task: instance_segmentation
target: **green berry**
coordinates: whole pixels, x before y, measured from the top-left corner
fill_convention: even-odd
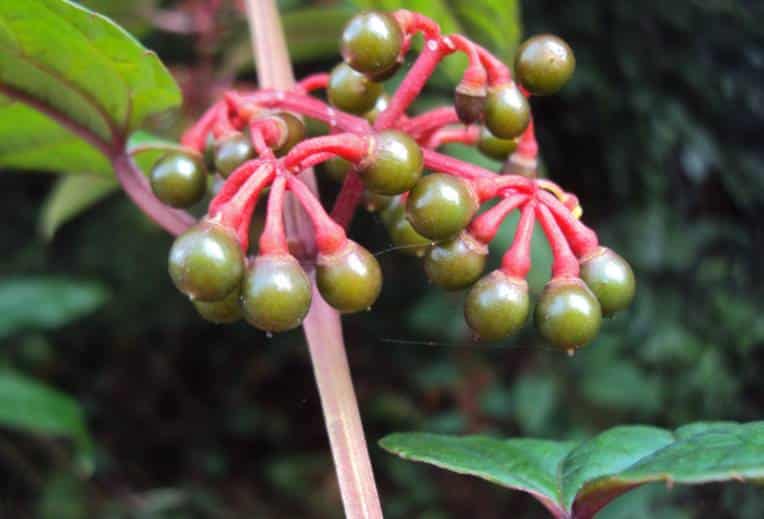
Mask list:
[[[460,290],[473,284],[480,276],[484,269],[488,250],[486,246],[478,241],[468,233],[464,232],[457,237],[435,245],[427,253],[424,260],[425,271],[431,282],[447,290]]]
[[[207,172],[215,172],[215,155],[216,143],[215,138],[212,132],[209,132],[206,137],[203,153],[203,161]]]
[[[405,209],[399,197],[395,197],[387,208],[381,212],[381,216],[390,236],[392,244],[398,252],[412,256],[423,257],[429,248],[433,244],[432,240],[425,237],[417,233],[405,215]]]
[[[465,318],[469,326],[480,340],[495,341],[517,333],[527,321],[530,306],[527,282],[523,280],[510,277],[502,271],[496,270],[485,276],[472,286],[466,296],[464,310]]]
[[[559,91],[571,77],[575,69],[575,57],[571,48],[565,41],[556,36],[548,34],[535,36],[525,41],[518,50],[515,62],[515,69],[519,81],[528,91],[535,95],[546,95],[553,94]]]
[[[338,183],[343,183],[352,166],[352,163],[338,156],[334,156],[327,160],[323,164],[323,168],[327,175],[334,181]]]
[[[278,156],[282,156],[289,152],[293,147],[304,139],[306,130],[303,121],[292,113],[286,112],[280,112],[275,115],[283,121],[286,127],[286,133],[283,140],[278,146],[274,148],[274,153]]]
[[[364,191],[363,200],[363,204],[367,211],[372,212],[378,212],[386,209],[393,203],[393,197],[374,193],[368,191]]]
[[[398,62],[403,42],[403,34],[396,20],[389,14],[375,11],[371,11],[355,15],[344,28],[341,39],[341,50],[344,60],[354,69],[363,73],[378,74],[392,68]]]
[[[556,278],[547,283],[539,299],[535,312],[535,323],[542,337],[553,345],[570,352],[592,341],[596,336],[600,327],[602,314],[600,305],[595,296],[580,278]]]
[[[178,208],[187,208],[202,200],[207,190],[207,176],[201,161],[183,153],[171,153],[161,159],[155,164],[150,173],[150,183],[153,192],[159,200],[168,205]]]
[[[374,135],[374,147],[370,157],[363,162],[359,170],[359,174],[367,189],[376,193],[389,195],[399,194],[410,190],[420,177],[423,169],[423,154],[418,144],[405,133],[394,130],[387,130]]]
[[[169,273],[177,288],[193,300],[208,302],[222,300],[240,285],[244,270],[244,256],[233,232],[214,224],[204,223],[195,226],[179,236],[172,245],[169,255]]]
[[[215,168],[220,175],[226,178],[235,170],[245,162],[254,156],[254,151],[248,135],[242,133],[238,133],[227,137],[217,143],[215,153]]]
[[[376,73],[366,73],[367,77],[373,81],[378,82],[382,82],[387,80],[393,77],[397,72],[400,68],[402,62],[398,61],[388,68]]]
[[[332,70],[329,80],[327,93],[331,104],[344,111],[360,115],[364,114],[373,108],[377,99],[382,94],[382,85],[372,81],[346,64],[341,63]]]
[[[461,122],[465,124],[471,124],[479,121],[483,119],[487,98],[485,89],[478,90],[461,88],[457,87],[454,98],[454,107]]]
[[[581,262],[581,277],[600,302],[603,316],[609,316],[628,307],[634,298],[636,284],[633,272],[629,264],[620,256],[609,248],[601,247],[594,253]]]
[[[528,126],[530,119],[530,107],[527,100],[514,83],[510,83],[495,87],[489,90],[485,111],[485,124],[494,136],[504,139],[512,139],[519,136]]]
[[[381,269],[376,259],[369,251],[352,241],[348,240],[347,244],[338,251],[330,255],[320,254],[317,261],[316,281],[319,291],[328,304],[343,313],[349,313],[369,309],[376,300],[381,290],[382,280]]]
[[[435,173],[423,177],[411,188],[406,204],[407,217],[417,232],[422,235],[433,240],[443,240],[454,236],[464,229],[472,219],[478,208],[477,198],[467,182],[460,178],[445,174]]]
[[[384,93],[378,97],[373,108],[369,111],[364,114],[364,118],[371,124],[373,125],[377,118],[380,113],[387,109],[390,100],[390,96]]]
[[[312,298],[312,292],[310,280],[298,262],[292,255],[269,255],[256,257],[245,277],[242,289],[241,300],[244,316],[249,323],[261,330],[269,332],[282,332],[298,327],[302,322],[310,307]]]
[[[501,161],[505,160],[516,150],[518,143],[518,139],[501,139],[495,136],[485,127],[481,127],[479,137],[477,144],[478,149],[485,155],[491,158]]]
[[[234,290],[222,300],[210,302],[193,301],[194,306],[200,315],[205,319],[213,323],[220,324],[226,324],[235,322],[241,319],[242,315],[239,290]]]

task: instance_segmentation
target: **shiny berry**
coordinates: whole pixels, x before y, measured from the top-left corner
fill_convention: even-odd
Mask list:
[[[413,187],[410,191],[406,203],[406,211],[407,217],[417,232],[422,235],[433,240],[443,240],[454,236],[464,229],[472,219],[478,208],[477,197],[467,182],[460,178],[444,174],[435,173],[422,177]]]
[[[332,71],[329,79],[328,90],[328,97],[331,104],[342,110],[359,115],[366,113],[373,108],[377,99],[382,92],[381,84],[374,82],[344,63],[340,63]]]
[[[150,183],[153,192],[159,200],[168,205],[178,208],[187,208],[200,201],[205,195],[207,188],[207,176],[201,161],[183,153],[172,153],[156,162],[150,173]]]
[[[601,323],[601,307],[596,297],[580,278],[566,278],[553,279],[547,283],[539,299],[535,312],[535,324],[543,338],[554,346],[571,352],[580,347],[592,341],[598,333]]]
[[[478,149],[485,155],[496,160],[503,161],[507,159],[516,149],[518,144],[518,139],[501,139],[495,136],[485,127],[481,127],[479,137],[477,144]]]
[[[376,73],[366,73],[367,77],[373,81],[378,82],[382,82],[387,80],[393,77],[397,72],[400,68],[402,61],[397,61],[393,66]]]
[[[510,83],[495,87],[489,90],[485,111],[485,124],[494,136],[504,139],[512,139],[520,135],[528,126],[530,119],[530,107],[527,100],[514,83]]]
[[[347,244],[338,251],[331,254],[319,254],[317,261],[316,280],[319,291],[328,304],[343,313],[349,313],[369,309],[379,295],[382,283],[382,274],[379,264],[374,256],[367,250],[353,241],[348,240]]]
[[[374,193],[368,191],[364,191],[363,200],[363,204],[367,211],[372,212],[378,212],[386,209],[393,203],[393,197]]]
[[[411,189],[420,177],[423,169],[423,154],[418,144],[406,134],[395,130],[387,130],[374,135],[374,147],[370,157],[364,161],[359,169],[359,174],[367,189],[376,193],[388,195],[400,194]]]
[[[241,294],[241,303],[245,319],[258,329],[269,332],[282,332],[298,327],[309,310],[312,298],[312,292],[310,280],[296,259],[290,255],[268,255],[256,257],[245,276]]]
[[[202,223],[193,227],[177,237],[170,250],[168,263],[170,276],[178,289],[193,300],[209,302],[222,300],[240,285],[244,270],[244,256],[233,232],[214,224]]]
[[[529,302],[528,287],[525,280],[510,277],[502,271],[496,270],[480,279],[468,292],[465,300],[464,313],[468,325],[479,339],[489,341],[495,341],[517,333],[527,321],[529,312]]]
[[[242,315],[239,290],[234,290],[222,300],[209,302],[193,301],[194,306],[200,315],[208,321],[218,324],[226,324],[235,322],[241,319]]]
[[[215,155],[216,143],[215,138],[212,132],[209,132],[206,137],[203,153],[203,161],[207,172],[215,173]]]
[[[609,316],[628,307],[634,298],[636,284],[633,272],[629,264],[620,256],[609,248],[600,247],[597,251],[582,261],[580,275],[583,280],[599,300],[603,316]]]
[[[479,121],[483,119],[487,98],[485,89],[469,89],[461,87],[456,87],[454,99],[454,107],[461,122],[465,124],[471,124]]]
[[[479,242],[468,233],[464,232],[450,240],[436,244],[429,250],[424,259],[424,266],[426,274],[431,282],[447,290],[460,290],[473,284],[483,272],[488,252],[486,245]]]
[[[352,166],[350,162],[338,156],[334,156],[323,163],[323,168],[329,178],[338,183],[343,183]]]
[[[245,162],[254,156],[254,151],[248,135],[242,133],[238,133],[224,138],[216,144],[215,157],[214,161],[217,172],[222,176],[226,178],[235,170]]]
[[[391,203],[386,209],[382,211],[381,216],[390,236],[391,241],[397,252],[412,256],[422,257],[433,243],[432,240],[425,237],[417,233],[405,215],[405,210],[399,196],[395,197]]]
[[[389,104],[390,98],[387,94],[384,93],[378,97],[372,109],[364,114],[364,118],[371,124],[374,124],[379,114],[385,110],[386,110]]]
[[[274,149],[274,153],[278,156],[282,156],[289,152],[293,147],[304,139],[306,130],[303,121],[292,113],[286,112],[280,112],[275,115],[285,124],[286,132],[282,140]]]
[[[341,50],[344,60],[354,69],[362,73],[379,74],[395,66],[398,61],[403,41],[403,34],[396,20],[389,14],[375,11],[371,11],[355,15],[344,28],[341,38]]]
[[[528,91],[535,95],[546,95],[553,94],[559,91],[571,77],[575,69],[575,59],[573,51],[567,43],[559,37],[548,34],[535,36],[525,41],[518,50],[515,62],[515,69],[519,81]]]

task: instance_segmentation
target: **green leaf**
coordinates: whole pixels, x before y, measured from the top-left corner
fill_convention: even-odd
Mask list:
[[[49,239],[53,237],[58,228],[118,189],[119,185],[115,179],[104,178],[87,175],[75,175],[64,177],[59,179],[43,205],[40,223],[40,231],[44,238]]]
[[[556,518],[589,519],[614,498],[635,487],[649,482],[664,481],[668,483],[695,484],[735,480],[758,480],[764,477],[764,421],[745,424],[730,422],[704,422],[688,425],[672,431],[646,426],[618,426],[580,444],[530,439],[498,439],[480,436],[458,437],[421,433],[401,433],[388,436],[379,443],[383,448],[406,459],[428,463],[454,472],[476,476],[500,485],[530,493],[545,505]]]
[[[124,137],[137,128],[147,116],[178,105],[181,100],[179,88],[156,55],[107,18],[66,0],[26,0],[22,2],[0,2],[0,88],[7,96],[0,95],[0,137],[11,137],[0,141],[0,165],[31,169],[108,172],[106,162],[80,140],[30,108],[9,99],[24,97],[23,101],[38,104],[58,113],[61,117],[109,143]]]
[[[32,379],[7,370],[1,370],[0,375],[0,425],[19,430],[66,437],[73,441],[78,451],[78,466],[84,473],[91,474],[93,467],[93,449],[92,442],[86,428],[82,410],[77,401]]]
[[[51,277],[22,277],[3,280],[0,284],[0,340],[20,330],[41,330],[52,329],[66,324],[100,307],[107,299],[107,292],[102,285],[95,283],[69,280]]]

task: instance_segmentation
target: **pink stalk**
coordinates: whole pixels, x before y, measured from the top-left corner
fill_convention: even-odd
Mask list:
[[[269,192],[265,226],[259,240],[259,253],[263,255],[270,254],[288,254],[289,252],[283,222],[284,197],[286,186],[286,179],[282,174],[273,181],[270,192]]]
[[[325,211],[321,203],[307,186],[300,180],[297,177],[289,175],[287,183],[290,190],[299,201],[310,218],[313,225],[316,245],[319,253],[330,254],[336,252],[347,243],[347,238],[343,228],[335,222],[330,217]]]
[[[372,470],[343,342],[339,314],[323,301],[314,284],[313,302],[303,325],[313,365],[346,517],[350,519],[382,519],[382,512]],[[292,87],[293,79],[280,21],[274,0],[246,0],[248,19],[255,36],[254,49],[257,58],[260,86],[287,89]],[[287,207],[288,229],[300,240],[302,248],[307,251],[312,250],[310,226],[301,211],[292,207]],[[315,191],[315,181],[309,171],[302,174],[307,180]]]
[[[490,243],[496,235],[501,225],[510,212],[528,200],[528,195],[520,194],[513,194],[502,200],[493,207],[475,218],[471,223],[469,227],[469,232],[477,239],[485,244]]]
[[[595,232],[573,216],[569,208],[567,207],[550,193],[540,190],[539,193],[539,198],[548,208],[561,228],[576,256],[583,257],[593,252],[597,249],[599,244],[597,236]]]
[[[424,145],[426,148],[435,149],[445,144],[452,143],[459,143],[469,145],[474,145],[477,141],[479,137],[479,127],[473,125],[466,127],[462,126],[450,127],[444,127],[432,133],[427,139]]]
[[[325,89],[328,85],[330,75],[327,73],[318,73],[306,77],[297,83],[297,92],[306,94],[315,90],[321,89]]]
[[[579,264],[565,237],[548,207],[542,203],[536,206],[536,215],[546,236],[553,255],[552,272],[552,278],[565,277],[576,277],[579,273]]]
[[[455,110],[452,106],[447,106],[434,109],[412,118],[399,126],[402,131],[412,136],[412,138],[417,139],[421,136],[450,124],[454,124],[460,122]]]
[[[536,201],[530,201],[523,207],[514,238],[511,247],[505,253],[502,259],[501,269],[508,275],[520,279],[525,279],[530,271],[531,265],[531,241],[534,228],[535,218],[535,211]]]
[[[355,170],[351,169],[348,174],[337,197],[331,212],[331,216],[338,224],[347,229],[352,219],[358,204],[364,192],[364,186],[359,176]]]
[[[351,133],[333,135],[316,137],[303,141],[298,144],[284,157],[283,162],[285,167],[290,170],[294,168],[310,156],[319,153],[332,153],[354,163],[359,162],[367,156],[369,149],[369,142],[367,138],[359,137]]]

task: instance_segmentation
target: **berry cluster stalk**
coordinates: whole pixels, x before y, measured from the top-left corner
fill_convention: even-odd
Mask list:
[[[322,299],[314,284],[313,303],[303,325],[313,365],[346,516],[350,519],[371,519],[382,518],[382,512],[369,457],[344,345],[339,314]],[[292,87],[294,82],[275,0],[246,0],[247,14],[252,33],[260,87],[286,90]],[[292,201],[287,201],[286,219],[289,238],[300,242],[299,249],[307,252],[314,249],[312,229],[300,206]],[[301,174],[301,179],[316,191],[312,171]]]

